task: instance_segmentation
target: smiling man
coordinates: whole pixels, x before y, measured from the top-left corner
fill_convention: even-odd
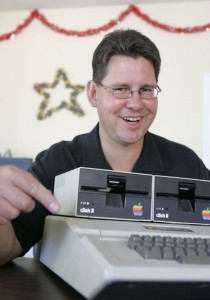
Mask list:
[[[78,167],[84,167],[104,169],[111,169],[121,171],[159,175],[193,178],[210,180],[210,173],[201,160],[192,150],[185,146],[165,139],[148,131],[156,116],[158,105],[158,93],[162,91],[158,85],[158,79],[161,61],[159,52],[156,46],[149,38],[134,30],[127,29],[114,31],[105,36],[94,52],[92,64],[93,70],[93,78],[87,84],[87,94],[89,102],[98,112],[99,122],[91,132],[77,136],[71,141],[63,141],[53,145],[48,149],[38,154],[28,173],[13,167],[0,167],[0,264],[6,263],[19,255],[23,255],[35,244],[40,240],[42,236],[45,218],[48,214],[56,212],[60,207],[52,194],[55,176]]]
[[[131,57],[123,55],[113,55],[110,60],[107,67],[107,73],[102,82],[95,79],[88,84],[88,97],[91,105],[97,107],[99,119],[99,133],[102,149],[107,160],[112,168],[123,171],[132,171],[135,164],[142,150],[143,146],[144,136],[156,116],[157,108],[157,96],[160,89],[157,85],[154,68],[151,62],[143,57]]]

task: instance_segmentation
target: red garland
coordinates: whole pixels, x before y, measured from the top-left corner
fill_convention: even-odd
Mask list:
[[[151,25],[157,28],[173,33],[194,33],[208,31],[210,30],[210,23],[205,24],[200,26],[188,27],[175,27],[161,23],[157,21],[153,20],[147,15],[141,12],[139,8],[138,9],[135,5],[131,5],[118,16],[116,20],[112,20],[106,24],[97,28],[93,29],[88,29],[84,31],[68,30],[60,27],[48,21],[43,14],[42,14],[37,10],[32,11],[29,17],[13,31],[2,35],[0,35],[0,41],[4,41],[12,38],[18,34],[22,32],[22,30],[26,28],[34,19],[38,19],[41,23],[49,28],[54,31],[65,35],[70,36],[84,37],[94,35],[108,30],[117,25],[121,22],[131,13],[133,13],[140,18]]]

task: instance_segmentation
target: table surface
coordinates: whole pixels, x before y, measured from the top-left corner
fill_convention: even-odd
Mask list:
[[[46,300],[83,300],[84,298],[73,289],[66,283],[51,271],[39,261],[35,259],[23,257],[24,258],[18,258],[4,266],[0,267],[0,299],[3,300]]]

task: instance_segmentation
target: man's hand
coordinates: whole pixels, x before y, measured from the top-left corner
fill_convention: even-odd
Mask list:
[[[29,173],[18,168],[14,166],[6,166],[4,167],[0,167],[0,225],[5,224],[18,216],[22,212],[28,212],[32,211],[35,205],[33,198],[38,201],[52,213],[56,213],[59,209],[59,204],[50,191],[45,188],[40,182]]]

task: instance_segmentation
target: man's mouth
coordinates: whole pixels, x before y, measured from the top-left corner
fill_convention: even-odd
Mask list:
[[[137,124],[141,119],[141,117],[123,117],[122,119],[128,123],[131,124]]]

